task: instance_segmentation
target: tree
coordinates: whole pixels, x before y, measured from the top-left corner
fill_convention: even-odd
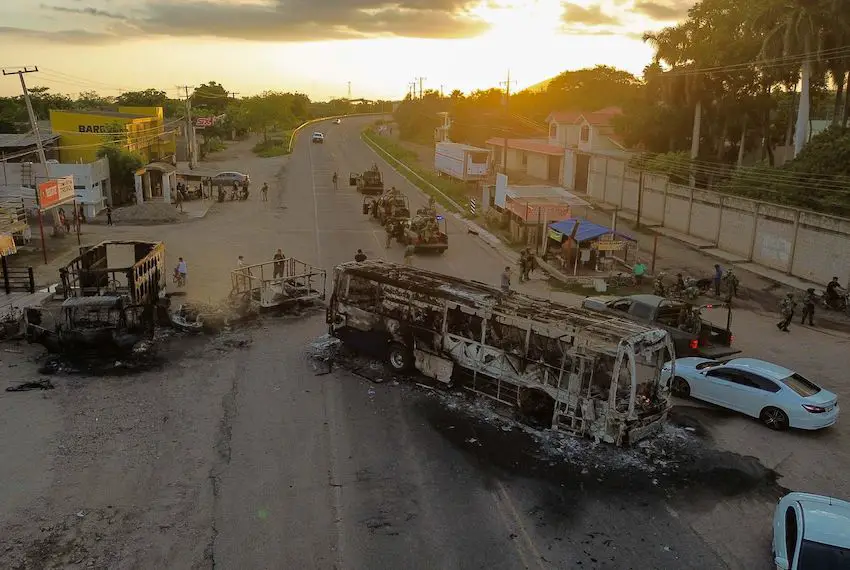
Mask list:
[[[28,89],[33,110],[37,118],[41,120],[45,120],[49,118],[49,110],[60,110],[71,109],[73,106],[73,101],[66,95],[49,93],[50,89],[49,87],[36,86]],[[22,96],[15,99],[23,99]]]
[[[74,108],[81,110],[91,110],[102,109],[114,106],[115,104],[115,97],[110,97],[102,96],[94,91],[85,91],[79,93],[79,95],[74,102]]]
[[[119,195],[119,203],[125,203],[129,200],[129,196],[135,189],[135,172],[145,164],[142,158],[138,153],[130,151],[116,144],[109,144],[100,148],[97,154],[99,158],[106,157],[109,163],[110,177],[113,187],[113,195]]]
[[[168,98],[166,92],[152,88],[139,91],[132,91],[121,94],[116,99],[117,105],[122,106],[155,107],[163,107],[165,116],[174,116],[182,112],[183,103],[173,99]]]
[[[192,107],[204,111],[212,115],[218,115],[224,113],[230,101],[227,90],[220,84],[214,81],[210,81],[197,87],[191,96]]]

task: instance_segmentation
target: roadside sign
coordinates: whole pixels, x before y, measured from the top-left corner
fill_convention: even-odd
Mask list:
[[[16,246],[13,236],[10,234],[0,234],[0,257],[8,256],[17,253]]]
[[[621,241],[599,241],[594,243],[597,250],[602,251],[618,251],[624,248],[627,242]]]
[[[214,118],[212,117],[198,117],[195,122],[195,126],[200,128],[209,127],[213,126]]]
[[[39,203],[41,210],[45,210],[69,201],[75,198],[75,193],[73,180],[73,176],[69,176],[47,181],[38,185]]]

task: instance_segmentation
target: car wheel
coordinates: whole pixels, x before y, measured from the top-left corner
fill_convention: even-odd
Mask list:
[[[690,397],[690,387],[686,380],[678,376],[675,376],[672,382],[671,386],[671,390],[672,394],[678,397],[685,398]]]
[[[390,345],[387,356],[387,360],[389,365],[394,371],[399,373],[408,371],[413,366],[413,354],[404,346],[398,343],[394,343]]]
[[[789,427],[789,420],[787,414],[778,408],[772,407],[768,407],[763,409],[760,415],[760,419],[768,428],[778,431],[783,431]]]

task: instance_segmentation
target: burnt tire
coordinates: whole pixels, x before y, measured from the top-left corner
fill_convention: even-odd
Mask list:
[[[392,343],[389,347],[387,353],[387,362],[389,366],[394,372],[401,373],[409,371],[413,366],[414,360],[412,352],[406,347],[398,343]]]
[[[761,412],[759,418],[768,428],[777,431],[783,431],[789,428],[789,420],[787,414],[778,408],[774,407],[766,407]]]
[[[675,396],[682,398],[690,398],[690,387],[686,380],[685,380],[679,376],[675,376],[671,384],[671,393]]]
[[[554,399],[546,393],[540,390],[525,388],[520,390],[518,397],[518,405],[519,411],[525,422],[536,427],[547,428],[551,428],[554,413],[555,405]]]

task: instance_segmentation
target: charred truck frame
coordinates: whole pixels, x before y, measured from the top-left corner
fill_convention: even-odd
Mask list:
[[[252,309],[260,310],[275,307],[285,307],[299,303],[303,304],[325,300],[326,283],[327,275],[326,271],[291,257],[281,260],[277,260],[246,266],[231,271],[231,298],[245,302]]]
[[[413,368],[447,385],[455,380],[467,389],[518,409],[521,413],[562,431],[620,445],[633,443],[659,430],[670,408],[669,387],[660,375],[664,362],[674,360],[673,345],[666,331],[513,292],[506,294],[495,287],[379,260],[337,265],[327,317],[330,333],[358,349],[380,353],[396,372]]]
[[[164,297],[166,282],[164,267],[164,245],[160,242],[120,241],[107,241],[94,246],[80,248],[80,255],[60,270],[65,299],[61,306],[61,316],[57,319],[48,309],[30,308],[26,310],[27,336],[31,342],[39,342],[53,352],[62,352],[74,357],[84,357],[90,354],[123,353],[131,350],[136,343],[154,330],[157,308]],[[121,249],[125,250],[124,260],[112,265],[108,252],[113,249],[113,261]]]

